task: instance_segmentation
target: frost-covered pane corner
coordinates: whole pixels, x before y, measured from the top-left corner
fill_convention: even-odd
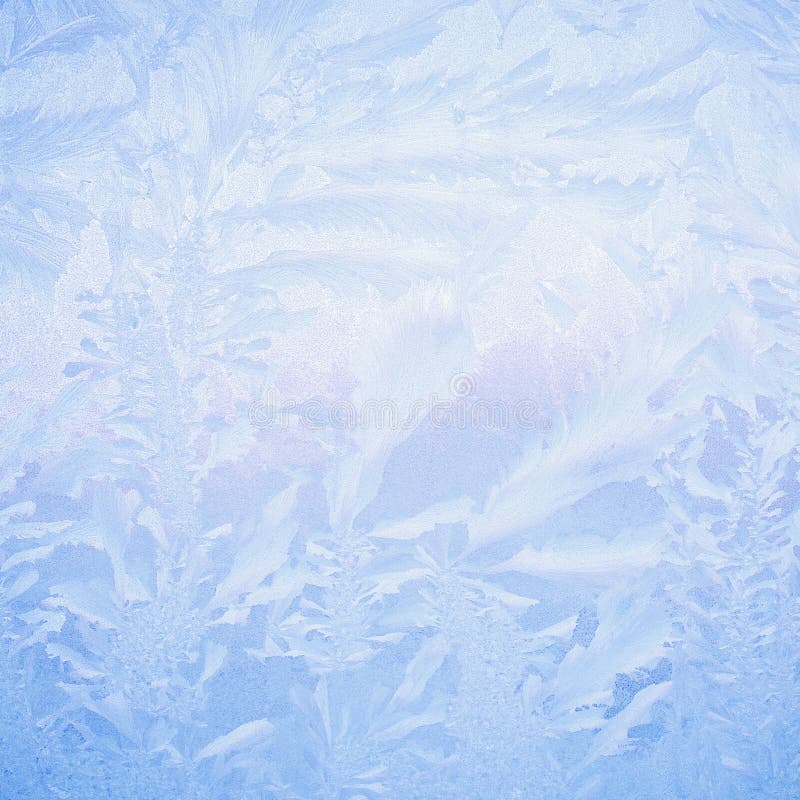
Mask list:
[[[623,800],[800,798],[799,349],[800,22],[796,3],[742,0],[387,2],[7,0],[0,13],[0,800]]]

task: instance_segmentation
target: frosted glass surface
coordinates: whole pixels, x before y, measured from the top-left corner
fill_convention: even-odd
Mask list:
[[[275,0],[8,0],[0,3],[0,800],[796,800],[800,795],[800,6],[784,0],[455,0]]]

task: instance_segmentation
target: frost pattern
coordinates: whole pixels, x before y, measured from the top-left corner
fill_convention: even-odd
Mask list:
[[[638,4],[568,0],[393,0],[161,2],[157,0],[8,0],[0,8],[0,792],[1,800],[379,800],[800,798],[800,283],[800,20],[797,5],[783,0],[659,0]],[[405,416],[421,398],[445,397],[456,374],[462,403],[535,402],[541,426],[436,424],[427,411],[411,425],[341,425],[302,418],[307,408],[388,403]],[[263,424],[252,408],[275,391],[282,403],[280,424]]]

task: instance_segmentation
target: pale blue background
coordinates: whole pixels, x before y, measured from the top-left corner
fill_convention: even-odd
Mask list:
[[[1,800],[571,800],[800,798],[800,596],[798,511],[800,184],[800,23],[797,3],[729,0],[427,2],[423,0],[307,2],[6,1],[0,4],[0,792]],[[435,396],[462,404],[535,402],[543,425],[348,426],[304,424],[298,408],[387,402],[402,414]],[[280,399],[282,419],[268,426],[255,413],[267,397]]]

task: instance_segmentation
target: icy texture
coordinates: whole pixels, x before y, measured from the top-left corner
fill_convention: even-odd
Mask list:
[[[1,800],[623,800],[800,798],[800,397],[800,11],[789,0],[479,0],[469,3],[405,0],[159,2],[155,0],[8,0],[0,5],[0,792]],[[429,406],[408,425],[347,418],[372,402],[401,414],[434,397],[460,409],[534,403],[537,424],[436,421]]]

